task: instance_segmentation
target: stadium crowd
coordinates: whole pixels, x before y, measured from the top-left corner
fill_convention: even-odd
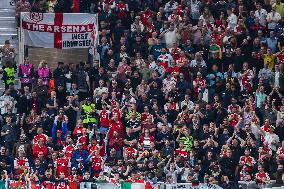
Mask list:
[[[3,66],[3,80],[6,90],[0,98],[1,118],[1,130],[0,169],[3,180],[10,178],[11,183],[30,182],[40,186],[50,187],[54,181],[58,188],[67,188],[68,183],[85,181],[98,182],[111,182],[118,185],[121,181],[137,182],[146,181],[153,184],[159,181],[167,183],[207,183],[216,184],[224,188],[239,188],[239,184],[253,182],[260,187],[270,183],[282,185],[284,181],[284,37],[284,3],[278,0],[106,0],[33,0],[20,0],[15,4],[18,15],[22,11],[49,12],[76,12],[99,13],[99,43],[97,50],[99,54],[97,60],[86,62],[58,62],[58,66],[54,71],[49,68],[50,63],[43,60],[36,66],[32,66],[28,57],[17,68],[9,57]],[[11,50],[8,40],[2,50],[8,56]],[[16,73],[21,80],[21,89],[14,86]]]

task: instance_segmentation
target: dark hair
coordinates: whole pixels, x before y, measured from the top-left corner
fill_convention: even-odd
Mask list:
[[[81,61],[79,64],[80,67],[84,67],[85,65],[85,63]]]

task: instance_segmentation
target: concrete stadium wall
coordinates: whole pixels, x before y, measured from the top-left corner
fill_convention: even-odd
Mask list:
[[[57,62],[61,61],[67,64],[72,62],[73,63],[77,64],[81,61],[87,61],[88,57],[88,49],[56,49],[38,48],[29,48],[28,51],[28,55],[30,60],[33,65],[37,68],[39,63],[42,59],[46,60],[46,61],[51,69],[54,70],[57,66]]]

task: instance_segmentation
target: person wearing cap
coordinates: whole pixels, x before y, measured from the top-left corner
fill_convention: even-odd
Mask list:
[[[60,143],[65,142],[67,133],[68,131],[68,127],[67,123],[63,118],[62,116],[59,116],[57,120],[54,121],[52,129],[52,138],[55,143],[59,142]],[[57,137],[60,136],[60,138]]]
[[[53,138],[53,144],[54,144],[59,147],[63,147],[64,144],[65,146],[65,141],[61,139],[63,139],[62,134],[62,130],[58,130],[57,129],[55,138]]]
[[[88,92],[90,88],[90,79],[88,74],[85,69],[85,64],[84,62],[80,62],[77,71],[75,72],[73,77],[74,77],[78,87],[79,92],[78,96],[80,101],[84,99],[89,96],[89,92]]]

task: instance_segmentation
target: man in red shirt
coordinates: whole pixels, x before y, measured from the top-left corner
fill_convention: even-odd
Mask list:
[[[263,167],[262,165],[258,165],[258,170],[259,172],[255,174],[255,180],[257,184],[264,184],[270,181],[270,177],[269,177],[268,173],[265,172]]]
[[[113,132],[115,131],[117,132],[119,137],[123,137],[124,133],[124,131],[123,126],[121,121],[119,121],[117,115],[114,115],[111,121],[110,122],[110,128],[108,134],[108,138],[112,138],[113,136]]]
[[[179,143],[180,147],[181,148],[176,149],[175,152],[176,155],[180,155],[182,157],[187,158],[188,157],[188,153],[184,146],[185,145],[181,142]]]
[[[27,158],[25,156],[25,152],[23,150],[19,150],[19,157],[14,160],[14,168],[16,173],[21,174],[25,172],[25,171],[29,169],[29,162]]]
[[[43,129],[42,128],[38,128],[37,131],[37,135],[34,137],[33,142],[35,144],[37,144],[40,139],[43,139],[44,143],[46,143],[48,136],[44,134],[43,133]]]
[[[60,150],[62,151],[59,151],[59,159],[58,157],[54,163],[55,171],[56,178],[57,177],[58,177],[61,171],[62,172],[63,172],[65,176],[69,175],[70,171],[71,163],[69,158],[65,156],[65,155],[64,151]]]
[[[66,155],[66,158],[67,156],[70,160],[71,159],[73,151],[75,150],[75,146],[73,145],[73,141],[70,136],[70,138],[67,137],[66,141],[67,145],[67,146],[64,147],[64,151]]]
[[[100,128],[99,129],[101,134],[106,135],[109,129],[110,116],[110,112],[111,111],[107,110],[107,104],[103,103],[102,106],[103,109],[99,111],[98,110],[99,116],[99,124]]]
[[[100,173],[104,168],[104,159],[100,156],[98,148],[97,150],[95,150],[90,154],[88,158],[89,160],[92,164],[92,170],[95,177],[98,177]]]
[[[42,152],[45,158],[46,158],[46,157],[48,153],[48,149],[44,143],[44,140],[43,139],[39,139],[37,145],[36,143],[33,147],[33,155],[34,159],[38,157],[39,152]]]
[[[242,168],[245,164],[248,169],[246,170],[249,172],[251,172],[255,163],[256,163],[253,157],[251,156],[250,155],[250,149],[246,149],[245,151],[245,155],[240,157],[239,164],[240,164],[240,168]]]
[[[83,126],[83,122],[80,118],[77,122],[77,127],[74,129],[73,134],[74,136],[78,137],[82,135],[82,131],[84,127]]]

